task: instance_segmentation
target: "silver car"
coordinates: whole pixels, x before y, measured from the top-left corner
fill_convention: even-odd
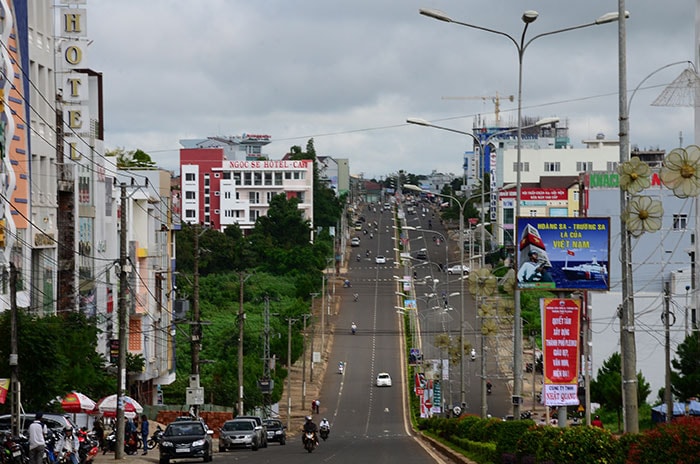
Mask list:
[[[258,426],[254,420],[248,419],[233,419],[225,422],[219,430],[219,452],[223,452],[229,449],[238,448],[250,448],[254,451],[257,451],[261,445],[261,435],[262,427]]]

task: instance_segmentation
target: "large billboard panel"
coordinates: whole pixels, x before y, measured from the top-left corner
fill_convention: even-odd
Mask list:
[[[519,289],[545,289],[574,291],[578,290],[599,291],[609,291],[609,266],[610,218],[588,217],[518,217],[516,225],[516,230],[519,241],[516,255],[517,261],[517,285]]]

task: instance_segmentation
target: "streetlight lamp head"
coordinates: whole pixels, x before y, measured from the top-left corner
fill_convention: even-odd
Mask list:
[[[544,118],[537,121],[535,124],[537,126],[552,125],[558,123],[560,119],[557,117],[547,117],[549,118]]]
[[[431,18],[446,22],[454,22],[451,18],[443,12],[439,10],[433,9],[424,9],[422,8],[418,10],[420,14]]]
[[[528,10],[523,13],[522,17],[522,21],[527,24],[529,24],[535,21],[538,17],[538,12],[533,10]]]
[[[432,125],[426,120],[421,118],[409,118],[405,120],[407,123],[429,127]]]
[[[403,188],[414,191],[420,192],[424,192],[425,191],[421,188],[415,185],[411,184],[405,184],[404,183]]]
[[[604,24],[617,21],[619,20],[619,13],[617,12],[609,12],[599,17],[595,22],[596,25]],[[629,11],[625,11],[625,18],[629,18]]]

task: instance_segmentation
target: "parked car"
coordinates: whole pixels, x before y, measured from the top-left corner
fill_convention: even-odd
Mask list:
[[[385,372],[382,372],[377,375],[376,382],[376,386],[379,387],[385,386],[387,387],[391,387],[392,385],[392,381],[390,376],[391,375]]]
[[[454,265],[448,268],[447,272],[449,275],[462,273],[464,275],[468,275],[470,271],[469,267],[465,265],[461,265],[457,264],[459,265]]]
[[[267,434],[267,430],[263,420],[261,417],[249,415],[243,415],[239,416],[235,416],[234,420],[243,419],[250,419],[255,421],[257,425],[261,427],[261,433],[260,431],[261,438],[260,442],[262,448],[266,448],[268,445]]]
[[[168,464],[170,459],[191,458],[202,458],[204,463],[212,461],[213,448],[212,431],[207,429],[202,421],[198,420],[179,420],[169,424],[166,428],[162,436],[159,446],[160,455],[159,464]]]
[[[272,441],[277,442],[281,445],[286,445],[286,428],[280,420],[276,419],[267,419],[263,421],[267,430],[267,438],[268,442]]]
[[[227,420],[219,430],[219,452],[223,452],[229,449],[241,447],[250,448],[254,451],[257,451],[261,445],[261,433],[262,427],[258,426],[254,420],[250,419],[240,419],[236,420]]]
[[[42,420],[49,430],[61,432],[67,427],[71,427],[74,431],[79,429],[69,416],[51,413],[43,413]],[[35,419],[35,413],[22,413],[19,417],[20,430],[25,436],[29,426]],[[9,432],[11,429],[11,415],[8,414],[0,416],[0,433]]]

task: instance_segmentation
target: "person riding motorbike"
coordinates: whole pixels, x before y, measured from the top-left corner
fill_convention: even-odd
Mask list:
[[[490,395],[492,391],[492,383],[489,381],[487,381],[486,386],[487,394]]]
[[[305,433],[313,433],[316,445],[319,444],[317,435],[318,429],[317,425],[312,421],[312,416],[306,416],[305,423],[303,427],[303,431],[305,432],[302,436],[302,441],[305,441]]]
[[[356,324],[353,322],[352,321],[351,327],[351,331],[353,335],[355,335],[357,328]]]
[[[358,262],[361,260],[361,255],[359,254],[357,254],[356,259],[357,263]]]
[[[344,368],[344,364],[341,360],[338,365],[338,372],[341,374],[343,374]]]
[[[351,287],[351,283],[349,279],[345,279],[347,280],[344,280],[343,286],[347,288],[350,288]]]
[[[59,445],[56,449],[64,451],[70,460],[71,464],[78,464],[78,453],[79,443],[77,435],[74,434],[71,426],[66,426],[64,430],[64,436],[61,440]]]
[[[358,293],[354,293],[353,296],[354,301],[357,302],[359,298],[359,294]]]
[[[371,253],[371,252],[368,248],[366,251],[366,256],[369,257]]]
[[[330,431],[330,425],[329,421],[325,418],[323,418],[321,422],[319,424],[319,429],[321,436],[324,440],[327,439]]]

